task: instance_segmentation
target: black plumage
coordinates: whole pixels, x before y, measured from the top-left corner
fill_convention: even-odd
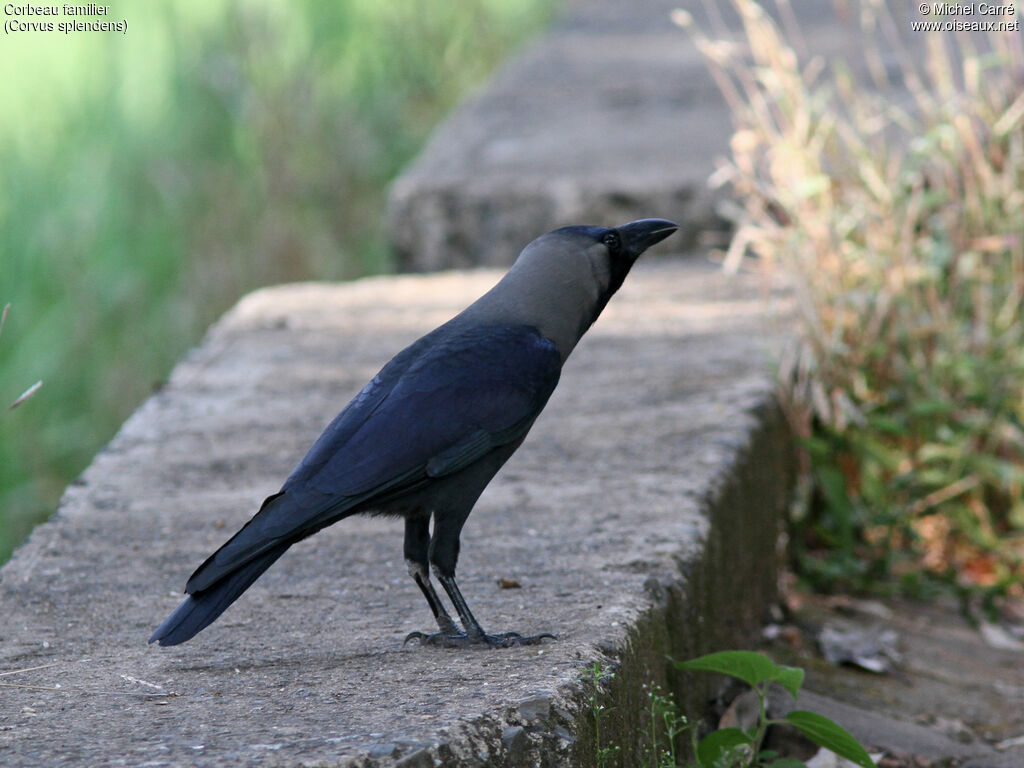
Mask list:
[[[402,516],[406,521],[404,551],[410,573],[428,601],[440,631],[434,635],[413,634],[423,642],[447,645],[485,643],[493,646],[532,643],[549,636],[487,635],[471,613],[454,579],[462,526],[486,485],[521,443],[557,385],[564,360],[626,276],[636,256],[677,228],[672,222],[649,218],[615,229],[576,227],[557,230],[531,243],[507,275],[491,291],[454,318],[412,344],[392,359],[330,424],[282,486],[238,532],[194,572],[186,586],[187,598],[155,631],[149,641],[171,646],[188,640],[212,622],[294,543],[350,515],[366,512]],[[464,627],[460,632],[429,581],[431,567],[450,598]]]

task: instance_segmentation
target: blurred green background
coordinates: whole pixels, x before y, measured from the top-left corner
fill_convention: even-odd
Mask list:
[[[261,285],[304,279],[346,279],[390,269],[382,225],[386,185],[419,149],[435,123],[517,43],[547,22],[551,7],[542,0],[302,0],[286,4],[260,0],[157,0],[111,8],[111,18],[128,17],[128,33],[23,33],[4,37],[0,45],[0,302],[12,306],[0,340],[0,410],[37,379],[45,381],[38,395],[14,411],[0,411],[0,562],[55,507],[61,493],[136,406],[160,384],[177,358],[200,338],[204,328],[246,291]]]

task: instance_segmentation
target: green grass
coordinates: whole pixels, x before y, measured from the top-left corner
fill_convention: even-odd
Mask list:
[[[545,22],[550,8],[541,0],[414,0],[272,3],[265,0],[176,0],[112,9],[128,15],[128,34],[25,34],[4,37],[0,55],[0,82],[0,303],[13,305],[0,344],[0,403],[9,403],[38,378],[45,383],[34,399],[0,417],[0,563],[29,531],[53,510],[61,492],[215,318],[245,292],[260,285],[300,279],[345,279],[389,269],[382,227],[385,186],[422,145],[429,131],[468,87],[480,81],[515,43]]]

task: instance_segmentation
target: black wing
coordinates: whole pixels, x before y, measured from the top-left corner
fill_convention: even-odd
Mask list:
[[[553,343],[528,326],[479,326],[462,328],[454,321],[427,335],[395,357],[331,423],[286,481],[280,493],[267,499],[259,512],[228,542],[192,574],[185,591],[201,591],[255,557],[286,541],[295,542],[338,519],[358,505],[370,506],[375,498],[392,496],[466,467],[493,449],[523,437],[554,391],[560,374],[561,356]]]

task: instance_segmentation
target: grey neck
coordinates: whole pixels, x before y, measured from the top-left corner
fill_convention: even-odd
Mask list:
[[[477,322],[519,323],[537,328],[542,335],[555,343],[564,362],[583,334],[596,318],[601,292],[598,275],[593,275],[590,261],[583,252],[569,257],[554,258],[525,252],[498,284],[463,312]]]

